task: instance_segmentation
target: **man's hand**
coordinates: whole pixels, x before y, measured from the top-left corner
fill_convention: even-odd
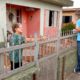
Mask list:
[[[80,32],[80,28],[77,27],[76,30],[78,32]]]

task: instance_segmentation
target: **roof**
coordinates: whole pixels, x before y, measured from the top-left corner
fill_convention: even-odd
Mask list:
[[[69,0],[42,0],[41,1],[45,2],[57,5],[62,6],[72,6],[73,5],[73,1]],[[40,0],[36,0],[36,1],[40,1]]]
[[[63,12],[69,12],[67,13],[71,12],[75,12],[76,15],[80,15],[80,8],[65,8],[64,7]]]
[[[63,8],[63,11],[65,12],[68,11],[66,12],[71,11],[80,11],[80,8]]]

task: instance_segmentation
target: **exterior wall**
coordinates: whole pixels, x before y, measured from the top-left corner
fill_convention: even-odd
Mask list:
[[[26,37],[27,35],[27,27],[28,27],[27,23],[28,19],[27,21],[28,15],[27,17],[26,11],[22,10],[22,21],[23,33]]]
[[[65,12],[63,12],[63,16],[72,16],[72,21],[75,25],[76,21],[76,16],[74,11],[69,11],[71,12],[67,11]]]
[[[33,36],[34,36],[34,33],[38,33],[36,34],[40,35],[40,10],[35,10],[37,11],[28,12],[28,17],[27,21],[28,19],[27,25],[28,23],[27,30],[28,37]]]
[[[44,16],[45,16],[44,10],[45,11],[45,9],[48,9],[48,10],[54,10],[54,11],[62,11],[62,10],[60,6],[52,5],[47,3],[39,2],[39,1],[26,1],[24,0],[23,2],[22,0],[18,0],[17,2],[16,0],[12,0],[11,2],[10,0],[6,0],[6,1],[1,1],[1,4],[3,6],[3,9],[4,11],[3,11],[2,10],[0,11],[1,12],[1,14],[4,14],[4,17],[2,18],[2,15],[1,15],[1,17],[3,20],[0,21],[2,26],[3,26],[4,29],[5,35],[6,36],[6,31],[7,31],[6,24],[8,23],[6,22],[6,3],[8,3],[8,4],[15,4],[20,6],[25,6],[25,7],[34,7],[34,8],[40,8],[41,11],[40,11],[40,23],[37,24],[36,26],[39,26],[39,24],[40,24],[40,27],[37,28],[37,27],[36,27],[36,30],[38,30],[40,32],[40,35],[44,35],[44,27],[45,25],[41,24],[44,23],[42,21],[46,19],[43,19]],[[24,27],[23,31],[24,30],[24,34],[30,34],[26,28],[26,27]],[[29,26],[27,24],[24,24],[25,23],[27,22],[25,20],[22,22],[24,25],[23,26]],[[23,18],[22,19],[25,18],[26,19],[24,15],[26,15],[26,13],[25,12],[22,12],[23,13]],[[4,25],[2,24],[2,21],[5,22]],[[2,2],[6,2],[3,5]],[[3,39],[3,35],[1,34],[0,35],[2,35],[2,38],[1,39]],[[33,34],[33,32],[31,34]],[[31,29],[31,28],[28,28]],[[41,29],[39,30],[39,29]],[[37,14],[37,13],[36,13]],[[39,14],[39,13],[38,14]],[[43,15],[42,15],[43,14]],[[43,19],[43,20],[42,19]],[[5,21],[4,20],[5,20]],[[31,26],[31,25],[30,25]],[[34,25],[35,26],[35,25]],[[0,27],[1,28],[1,27]],[[52,29],[51,29],[52,30]],[[32,30],[33,31],[33,30]],[[2,41],[2,40],[1,41]]]
[[[0,42],[3,42],[4,40],[4,36],[6,40],[6,8],[5,1],[0,0]]]
[[[26,35],[24,36],[31,37],[29,36],[34,36],[34,33],[38,33],[40,36],[40,10],[35,10],[37,11],[33,11],[27,12],[29,11],[23,11],[22,14],[22,21],[23,29],[23,33]]]
[[[21,11],[22,22],[23,34],[28,37],[31,35],[32,35],[33,37],[34,33],[38,33],[40,36],[40,10],[35,8],[35,10],[33,11],[28,11],[26,10],[30,8],[25,7],[27,8],[24,7],[12,5],[11,7],[11,11],[14,15],[14,17],[13,22],[10,22],[8,18],[8,17],[10,10],[10,5],[7,5],[7,30],[8,30],[12,32],[12,27],[11,27],[13,23],[16,23],[17,22],[16,18],[17,20],[16,15],[16,11],[17,9],[21,9],[22,13]],[[24,8],[24,9],[23,10],[23,8]]]
[[[60,14],[60,11],[57,11],[53,10],[54,12],[54,25],[52,26],[48,26],[49,20],[49,10],[45,9],[45,13],[44,16],[45,14],[44,19],[44,35],[47,35],[49,37],[56,37],[58,33],[57,33],[60,26],[61,28],[60,24],[62,24],[62,21],[60,17],[62,17],[62,14]],[[60,23],[59,24],[59,22],[60,22]]]
[[[17,1],[17,2],[14,0],[14,1],[11,1],[9,2],[9,0],[7,0],[7,2],[12,4],[21,5],[21,6],[26,6],[27,7],[28,6],[28,7],[33,7],[33,8],[40,8],[40,30],[38,28],[39,31],[41,36],[42,35],[42,36],[45,35],[46,31],[44,31],[45,25],[44,21],[46,21],[46,18],[44,18],[45,17],[45,11],[47,9],[47,10],[53,10],[53,11],[62,11],[61,7],[60,6],[52,5],[47,3],[39,2],[39,1],[25,1],[24,2],[22,0]],[[51,28],[49,28],[49,32],[53,32],[51,34],[55,33],[55,31],[54,31],[55,29],[54,28],[51,29]],[[30,34],[30,33],[27,33],[27,34]],[[16,2],[16,3],[15,3]],[[59,26],[58,26],[59,27]],[[30,29],[30,28],[29,28]],[[37,28],[36,28],[37,29]],[[52,29],[53,29],[53,30]],[[51,30],[52,30],[52,31]],[[48,31],[47,31],[48,32]],[[33,32],[32,33],[33,33]]]

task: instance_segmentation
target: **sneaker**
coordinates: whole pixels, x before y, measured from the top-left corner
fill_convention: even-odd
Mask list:
[[[74,72],[75,74],[76,70],[74,67]]]
[[[76,69],[74,69],[74,73],[76,73],[80,75],[80,71],[76,71]]]
[[[78,72],[76,73],[80,75],[80,72]]]

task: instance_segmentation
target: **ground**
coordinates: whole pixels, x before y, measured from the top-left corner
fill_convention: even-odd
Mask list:
[[[80,74],[74,73],[73,73],[65,80],[80,80]]]

